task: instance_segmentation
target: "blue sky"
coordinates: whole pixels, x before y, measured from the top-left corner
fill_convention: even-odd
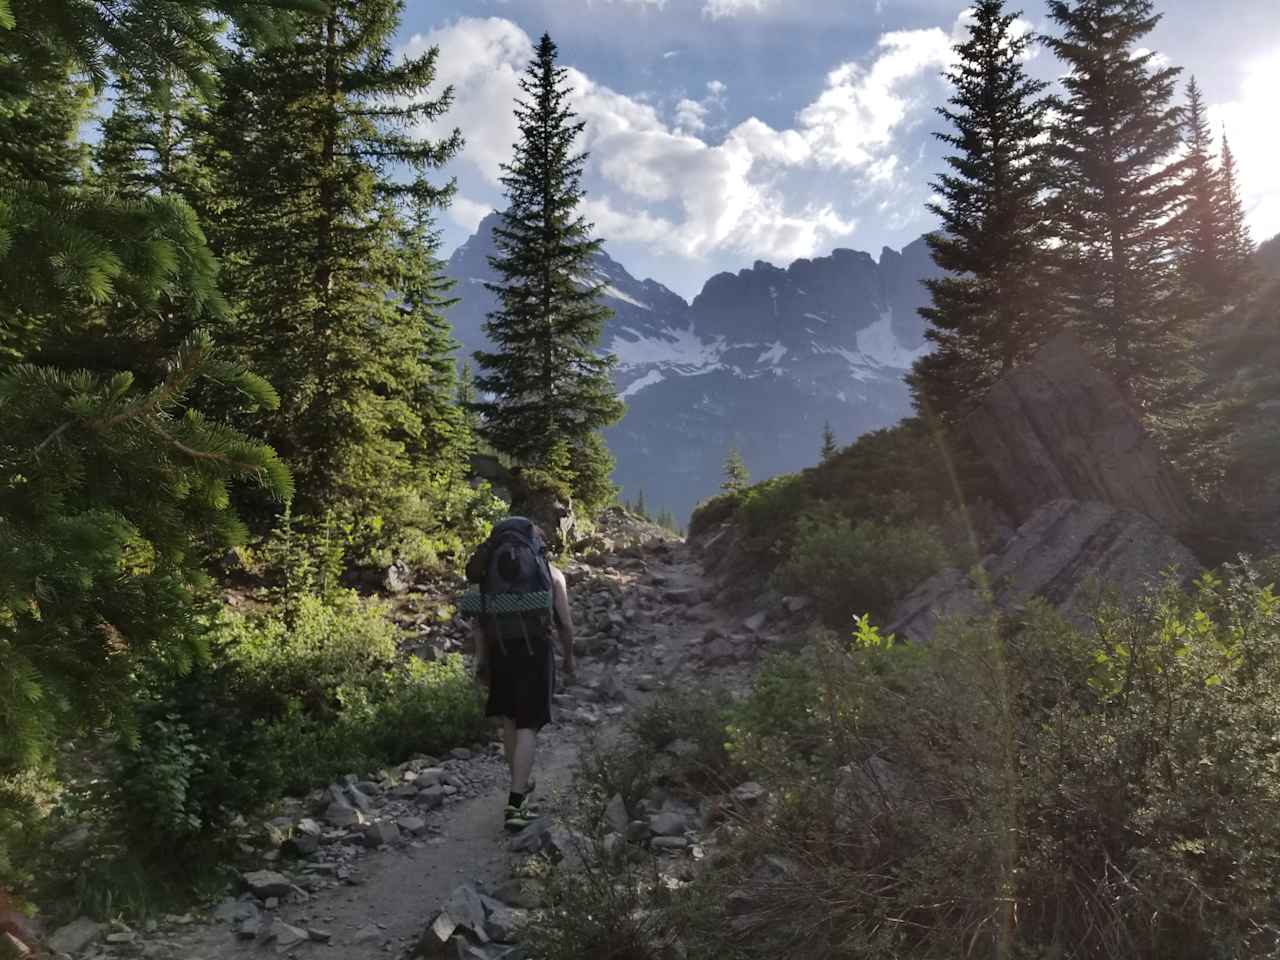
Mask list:
[[[501,204],[498,164],[508,158],[515,133],[511,105],[517,79],[542,31],[551,32],[577,91],[575,106],[587,125],[586,210],[613,255],[640,277],[652,276],[689,298],[717,271],[739,269],[759,259],[781,264],[846,246],[878,254],[882,246],[901,247],[933,226],[925,207],[942,152],[930,135],[939,125],[933,110],[947,95],[940,75],[963,28],[966,4],[945,0],[408,0],[400,47],[414,52],[439,44],[441,81],[455,85],[456,105],[442,125],[460,127],[469,144],[447,171],[459,182],[458,200],[442,218],[445,254],[468,236],[485,213]],[[1225,126],[1241,165],[1244,193],[1256,240],[1280,232],[1280,130],[1273,101],[1280,91],[1280,17],[1274,0],[1156,0],[1165,20],[1149,38],[1151,48],[1198,77],[1217,127]],[[1051,79],[1060,68],[1046,51],[1031,60],[1032,71]],[[1042,3],[1022,6],[1029,28],[1047,28]]]

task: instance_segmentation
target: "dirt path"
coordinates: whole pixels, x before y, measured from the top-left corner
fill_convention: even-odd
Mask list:
[[[438,908],[458,885],[470,881],[492,886],[510,877],[513,858],[500,820],[507,789],[501,758],[491,751],[468,762],[487,788],[470,798],[424,815],[426,830],[416,838],[400,840],[359,857],[345,883],[316,890],[301,903],[297,893],[260,910],[264,927],[280,923],[330,936],[329,943],[310,938],[293,944],[238,936],[234,919],[170,927],[148,934],[145,943],[132,945],[134,955],[189,960],[261,956],[273,950],[280,955],[355,960],[407,955]],[[607,660],[581,656],[578,684],[557,697],[559,721],[543,733],[536,766],[537,796],[544,811],[554,814],[565,802],[580,748],[589,731],[616,729],[624,716],[666,684],[698,679],[692,652],[710,626],[726,626],[705,601],[702,573],[682,544],[666,551],[618,561],[618,566],[577,567],[570,571],[571,591],[611,588],[633,615],[623,641],[612,646]],[[295,879],[304,872],[302,861],[264,864]],[[245,896],[243,911],[259,910],[259,902]],[[614,697],[601,703],[600,689],[615,688]]]

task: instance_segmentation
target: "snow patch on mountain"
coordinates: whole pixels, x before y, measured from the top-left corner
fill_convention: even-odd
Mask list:
[[[649,371],[631,383],[620,393],[620,397],[625,399],[638,393],[645,388],[661,382],[665,379],[664,373],[659,369],[654,368]]]
[[[879,319],[867,327],[857,332],[856,337],[858,352],[867,359],[880,366],[902,369],[910,369],[914,361],[928,352],[928,345],[912,350],[904,347],[898,340],[892,328],[893,314],[892,309],[881,311]]]
[[[781,361],[788,353],[788,348],[784,346],[781,342],[775,341],[770,347],[759,355],[756,362],[764,364],[775,365]]]
[[[644,310],[651,311],[652,307],[648,304],[642,302],[629,295],[611,284],[606,284],[603,288],[603,294],[608,297],[627,303]]]
[[[668,328],[657,336],[645,336],[631,327],[622,328],[621,335],[614,335],[608,350],[618,357],[618,370],[625,371],[640,366],[654,364],[674,367],[684,371],[701,371],[717,363],[723,351],[724,337],[718,337],[711,341],[704,341],[690,328],[676,329]]]

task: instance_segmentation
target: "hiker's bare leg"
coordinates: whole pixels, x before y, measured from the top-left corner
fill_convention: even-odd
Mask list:
[[[509,769],[513,769],[513,764],[516,747],[517,732],[513,718],[502,717],[502,728],[504,757]]]
[[[533,767],[536,750],[537,731],[530,729],[520,729],[515,731],[515,743],[511,765],[512,776],[511,785],[511,792],[523,794],[527,792]]]

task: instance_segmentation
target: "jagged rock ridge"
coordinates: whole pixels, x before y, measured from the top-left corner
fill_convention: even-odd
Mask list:
[[[885,248],[878,262],[868,254],[839,248],[826,257],[798,260],[785,269],[758,260],[751,268],[713,276],[691,304],[654,280],[639,280],[604,252],[595,263],[614,317],[605,327],[601,345],[619,357],[616,386],[629,405],[627,417],[607,434],[618,463],[615,477],[629,497],[643,491],[649,504],[687,516],[697,500],[716,492],[727,447],[737,444],[756,479],[804,468],[816,460],[823,423],[829,419],[840,441],[847,442],[866,431],[890,425],[909,412],[909,398],[901,376],[924,348],[923,323],[916,312],[928,299],[921,280],[937,274],[922,238],[899,253]],[[449,313],[464,356],[487,345],[482,325],[495,300],[483,284],[496,276],[488,264],[496,215],[488,216],[473,237],[456,250],[447,266],[461,300]]]

